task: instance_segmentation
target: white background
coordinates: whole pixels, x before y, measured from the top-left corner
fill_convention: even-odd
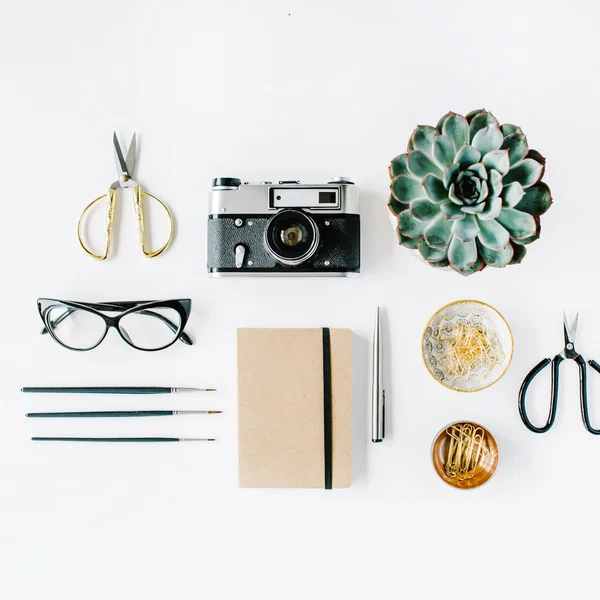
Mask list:
[[[536,362],[562,349],[561,309],[581,310],[579,348],[585,357],[600,359],[597,269],[599,205],[597,188],[599,79],[598,9],[583,1],[428,2],[255,0],[251,1],[3,1],[0,10],[0,163],[2,167],[1,260],[2,300],[0,439],[0,596],[3,600],[42,599],[175,598],[463,598],[470,592],[491,598],[581,597],[598,568],[591,540],[597,539],[600,441],[584,430],[579,413],[575,364],[565,363],[556,425],[546,436],[529,433],[519,419],[515,400],[521,380]],[[548,158],[546,179],[556,199],[522,265],[464,277],[432,270],[398,246],[386,212],[389,159],[402,152],[415,124],[434,124],[449,109],[463,114],[482,106],[523,128],[531,145]],[[237,488],[236,328],[240,326],[326,326],[351,328],[355,333],[354,483],[348,491],[242,490]],[[206,207],[211,178],[222,175],[255,180],[296,178],[311,183],[346,174],[360,185],[363,211],[362,275],[351,280],[208,280],[205,270]],[[73,353],[39,335],[38,295],[88,301],[192,297],[194,309],[188,328],[196,343],[192,348],[179,344],[162,353],[144,354],[127,347],[114,332],[92,353]],[[484,300],[503,312],[512,328],[516,347],[512,366],[498,385],[474,395],[452,393],[431,379],[421,362],[419,343],[424,323],[437,308],[460,297]],[[177,240],[162,258],[147,261],[139,252],[130,198],[123,198],[115,254],[103,264],[91,260],[78,246],[75,229],[79,212],[115,178],[110,135],[115,129],[126,142],[134,129],[140,134],[139,181],[171,206],[177,218]],[[502,453],[496,478],[476,492],[457,492],[438,479],[430,463],[430,443],[440,428],[460,417],[478,421],[494,432]],[[385,307],[388,337],[388,438],[379,446],[369,442],[369,351],[375,305]],[[24,397],[21,385],[67,384],[218,386],[216,395],[142,398]],[[26,410],[138,408],[224,408],[222,417],[61,422],[25,420]],[[217,435],[217,444],[85,445],[32,443],[29,437],[43,435]],[[541,384],[532,412],[542,423],[548,395]],[[590,386],[594,403],[600,402],[600,383]]]

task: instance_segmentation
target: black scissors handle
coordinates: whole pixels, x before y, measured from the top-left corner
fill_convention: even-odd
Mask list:
[[[587,393],[587,377],[585,360],[579,355],[575,360],[579,366],[580,374],[580,393],[582,417],[586,428],[589,432],[595,435],[600,435],[600,429],[593,428],[590,422],[589,417]],[[594,360],[589,360],[588,363],[596,372],[600,373],[600,365]]]
[[[559,365],[564,359],[560,354],[551,359],[545,358],[534,367],[525,378],[519,392],[518,402],[519,412],[522,420],[526,427],[533,432],[538,433],[546,433],[552,426],[556,416],[559,386]],[[534,378],[551,363],[551,396],[548,419],[545,425],[541,427],[537,427],[532,423],[527,415],[525,401],[528,388]],[[587,413],[587,398],[585,404]]]

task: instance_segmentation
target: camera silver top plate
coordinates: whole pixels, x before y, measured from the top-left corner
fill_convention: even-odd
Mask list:
[[[213,187],[209,203],[209,215],[220,215],[267,214],[288,208],[300,208],[308,212],[360,214],[359,205],[359,190],[357,186],[342,180],[338,182],[318,185],[305,185],[297,183],[262,184],[244,183],[238,187],[220,186]]]

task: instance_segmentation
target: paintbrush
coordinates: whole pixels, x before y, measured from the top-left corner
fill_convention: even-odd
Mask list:
[[[166,394],[184,392],[191,392],[198,391],[207,392],[218,391],[214,388],[167,387],[137,387],[132,387],[25,387],[21,388],[21,392],[32,393],[45,393],[100,394]]]
[[[221,414],[222,410],[133,410],[131,411],[95,411],[73,412],[39,412],[27,413],[26,416],[32,418],[49,418],[56,417],[60,418],[67,417],[142,417],[163,416],[187,415],[196,414]]]
[[[214,438],[185,438],[163,437],[99,437],[95,438],[81,437],[31,437],[32,441],[57,441],[80,442],[178,442],[201,441],[213,442],[217,440]]]

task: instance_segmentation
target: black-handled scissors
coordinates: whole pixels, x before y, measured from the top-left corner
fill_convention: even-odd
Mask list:
[[[589,419],[587,391],[587,377],[586,360],[575,350],[575,341],[577,332],[579,312],[570,328],[566,317],[563,312],[563,322],[565,346],[562,352],[556,355],[553,359],[545,358],[534,367],[526,377],[520,389],[518,403],[520,416],[527,428],[536,433],[546,433],[553,425],[556,414],[559,389],[559,381],[560,365],[565,359],[574,360],[579,368],[580,403],[583,422],[587,430],[594,435],[600,435],[600,429],[593,428]],[[531,423],[526,411],[525,400],[527,390],[534,377],[550,364],[552,364],[551,373],[551,399],[548,419],[544,427],[537,427]],[[600,374],[600,365],[594,360],[589,360],[588,364]]]

